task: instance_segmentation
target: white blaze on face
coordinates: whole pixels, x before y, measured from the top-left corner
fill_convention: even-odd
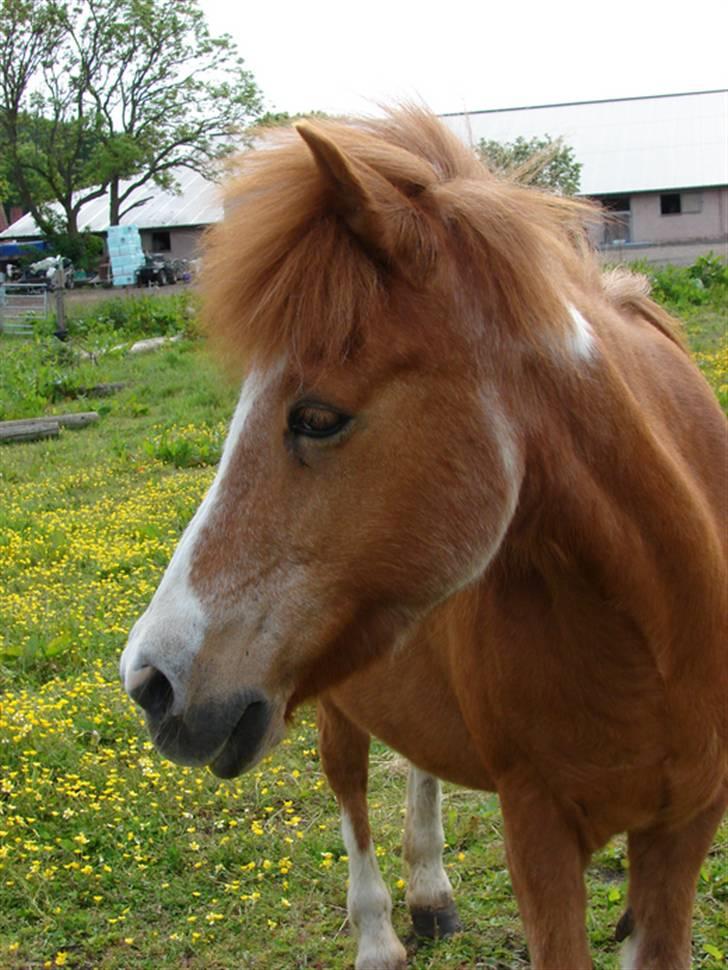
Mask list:
[[[179,714],[186,705],[184,686],[191,663],[202,646],[210,621],[203,604],[192,588],[189,580],[193,554],[201,534],[219,499],[220,485],[226,474],[238,442],[244,432],[247,420],[256,402],[272,375],[253,372],[246,379],[227,437],[218,471],[211,487],[185,531],[146,611],[134,626],[120,660],[120,670],[127,692],[134,687],[136,670],[150,665],[161,670],[173,686],[175,702],[171,714]]]

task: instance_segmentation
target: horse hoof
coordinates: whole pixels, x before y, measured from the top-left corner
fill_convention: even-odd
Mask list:
[[[451,902],[446,907],[437,909],[429,908],[410,909],[414,932],[418,938],[437,939],[450,936],[462,930],[462,925],[460,921],[455,903]]]
[[[401,942],[392,931],[391,936],[365,941],[363,947],[360,943],[355,964],[355,970],[407,970],[407,953]]]

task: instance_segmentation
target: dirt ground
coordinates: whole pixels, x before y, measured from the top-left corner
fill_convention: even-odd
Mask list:
[[[102,301],[117,298],[137,298],[143,296],[167,296],[184,293],[194,288],[194,284],[188,283],[178,283],[173,285],[161,287],[156,286],[148,287],[92,287],[76,288],[64,291],[64,299],[66,311],[72,313],[74,309],[89,306]],[[54,299],[51,293],[50,301]]]

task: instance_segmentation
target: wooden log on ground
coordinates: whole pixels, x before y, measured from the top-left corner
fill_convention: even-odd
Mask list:
[[[60,426],[75,429],[85,427],[90,424],[96,423],[99,419],[99,413],[92,410],[88,412],[80,412],[49,416],[49,419],[58,422]]]
[[[112,382],[108,383],[101,383],[91,387],[83,389],[82,393],[86,396],[98,398],[112,396],[128,386],[128,382]]]
[[[20,420],[14,421],[0,422],[0,443],[18,443],[58,437],[59,433],[59,423],[55,420],[30,419],[26,421]]]
[[[85,427],[99,420],[99,414],[95,412],[79,412],[75,413],[47,416],[42,418],[22,419],[0,422],[0,442],[12,442],[29,441],[57,437],[60,427],[75,429]]]

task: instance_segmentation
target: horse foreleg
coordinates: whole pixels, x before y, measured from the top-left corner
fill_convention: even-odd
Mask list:
[[[655,828],[629,834],[629,909],[618,926],[618,939],[630,936],[623,952],[622,967],[627,970],[687,970],[691,965],[691,930],[693,906],[699,872],[728,803],[728,787],[709,808],[678,829]]]
[[[410,764],[407,789],[407,800],[404,843],[404,855],[408,868],[408,884],[406,896],[416,935],[429,938],[437,938],[449,935],[461,929],[450,882],[442,863],[444,836],[441,817],[441,789],[439,780]]]
[[[406,966],[406,952],[394,931],[391,921],[391,898],[380,873],[371,836],[366,795],[368,777],[369,735],[358,728],[330,703],[318,701],[319,746],[323,768],[339,803],[343,837],[349,861],[349,887],[347,897],[347,907],[350,921],[358,936],[356,970],[403,970]]]
[[[532,967],[537,970],[592,970],[586,930],[586,894],[583,875],[589,857],[582,847],[577,826],[546,788],[523,778],[509,778],[498,785],[504,821],[506,848],[510,873],[526,934]]]

